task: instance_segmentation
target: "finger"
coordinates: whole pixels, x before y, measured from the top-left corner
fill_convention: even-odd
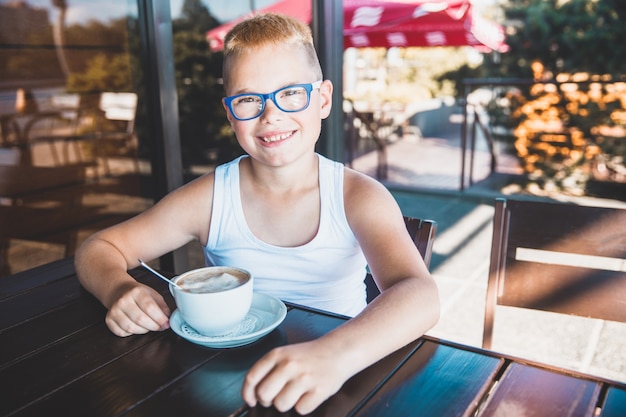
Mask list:
[[[286,412],[294,407],[299,402],[302,397],[307,392],[303,392],[304,387],[297,382],[291,381],[287,383],[275,397],[273,401],[273,404],[276,409],[281,412]]]
[[[110,331],[117,336],[122,337],[126,337],[130,335],[130,334],[121,328],[115,321],[111,320],[107,317],[105,320],[105,322]]]
[[[311,380],[308,384],[308,389],[300,397],[294,406],[295,409],[299,414],[304,415],[311,413],[330,397],[338,392],[343,384],[342,382],[337,384],[337,380],[332,384],[328,384],[320,383],[320,379],[316,384],[315,380]]]
[[[156,300],[150,300],[146,302],[140,303],[135,314],[131,319],[134,323],[140,326],[151,331],[159,331],[169,328],[169,317],[170,313],[169,309],[166,305],[162,305]]]
[[[262,358],[250,369],[246,375],[242,389],[242,396],[244,400],[249,406],[254,407],[258,402],[257,389],[259,384],[274,368],[276,364],[270,351],[270,354],[266,355]],[[264,406],[268,405],[263,404]]]
[[[299,414],[304,415],[311,413],[325,401],[331,395],[327,395],[314,388],[314,389],[310,391],[303,394],[297,401],[293,407]]]
[[[122,337],[126,337],[135,334],[142,334],[148,331],[134,324],[128,317],[123,314],[117,313],[118,314],[109,312],[105,318],[105,322],[111,331],[118,336]]]
[[[131,323],[127,324],[126,330],[141,334],[145,333],[149,331],[158,331],[162,330],[162,324],[154,320],[150,315],[146,314],[143,310],[139,310],[132,313],[128,318]],[[167,322],[167,317],[164,318],[165,322]]]
[[[122,336],[126,336],[132,334],[144,334],[151,330],[145,323],[153,321],[149,319],[141,319],[140,316],[146,316],[133,301],[126,300],[123,302],[119,303],[109,310],[106,319],[107,324],[114,333]]]
[[[288,366],[277,364],[257,385],[255,392],[257,400],[264,406],[268,407],[275,403],[276,399],[281,395],[289,383],[298,384],[298,388],[293,388],[288,391],[292,394],[286,396],[284,401],[289,403],[289,408],[291,408],[300,394],[295,394],[297,390],[303,391],[306,384],[306,382],[301,381],[299,377],[300,375]]]
[[[137,325],[148,331],[160,331],[169,328],[169,320],[170,310],[162,296],[150,288],[140,287],[131,292],[131,296],[126,303],[120,305],[123,312],[127,314],[130,320]]]
[[[159,324],[161,330],[165,330],[170,328],[169,322],[169,318],[171,315],[171,311],[169,307],[163,298],[160,297],[156,300],[158,308],[157,307],[156,311],[151,311],[147,313]]]
[[[171,310],[163,297],[159,294],[159,298],[156,300],[159,307],[160,307],[161,311],[169,317],[171,314]]]

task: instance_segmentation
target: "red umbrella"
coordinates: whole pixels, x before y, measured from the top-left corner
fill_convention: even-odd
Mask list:
[[[351,0],[344,0],[344,47],[369,47],[450,46],[471,46],[504,52],[507,48],[504,42],[504,32],[502,27],[479,16],[474,9],[470,0],[453,0],[441,1],[423,0],[419,1]]]
[[[219,26],[211,30],[207,33],[207,39],[212,51],[219,51],[223,49],[224,45],[224,38],[228,31],[239,22],[248,18],[256,14],[267,13],[269,12],[285,14],[299,19],[310,24],[312,17],[312,4],[311,0],[301,1],[303,0],[282,0],[265,8],[255,11],[229,22]]]
[[[504,42],[505,38],[503,27],[478,15],[472,5],[471,0],[344,0],[344,47],[395,47],[462,46],[471,46],[486,50],[508,51],[508,47]],[[311,22],[311,1],[283,0],[263,9],[259,10],[254,13],[275,12],[291,15],[307,23]],[[250,16],[248,15],[209,31],[207,35],[212,51],[222,50],[224,36],[233,25]]]

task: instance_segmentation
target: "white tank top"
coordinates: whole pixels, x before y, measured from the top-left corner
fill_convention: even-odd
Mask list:
[[[364,278],[366,273],[366,261],[359,244],[346,219],[343,201],[343,164],[330,160],[318,154],[319,164],[319,179],[321,203],[320,225],[316,235],[310,242],[298,247],[279,247],[265,243],[252,234],[245,220],[240,197],[239,162],[245,155],[216,168],[212,215],[207,245],[204,250],[207,265],[225,265],[241,267],[253,273],[255,291],[272,295],[283,300],[349,316],[357,315],[366,305]]]

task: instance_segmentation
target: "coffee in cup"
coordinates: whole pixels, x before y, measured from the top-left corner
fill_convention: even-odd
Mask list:
[[[169,286],[174,298],[178,309],[184,321],[201,334],[208,336],[223,336],[235,330],[238,325],[246,316],[252,304],[253,288],[253,277],[249,272],[239,268],[219,266],[214,266],[191,270],[176,277],[174,281],[180,288]]]

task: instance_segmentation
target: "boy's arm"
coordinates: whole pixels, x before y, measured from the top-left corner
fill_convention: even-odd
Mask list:
[[[210,221],[212,201],[213,175],[208,175],[192,182],[171,193],[151,208],[131,219],[96,233],[87,239],[80,247],[76,254],[75,263],[77,274],[82,285],[102,302],[109,311],[106,320],[108,326],[116,334],[122,336],[167,328],[170,311],[160,294],[151,288],[139,283],[126,272],[139,265],[138,259],[150,260],[176,249],[194,239],[206,243]]]
[[[266,406],[272,404],[282,412],[294,407],[301,414],[309,413],[340,388],[346,380],[355,374],[422,335],[437,323],[439,315],[439,300],[437,287],[418,251],[407,232],[401,212],[391,194],[379,183],[353,171],[346,170],[345,208],[349,223],[359,241],[367,259],[370,270],[381,290],[381,294],[360,314],[317,340],[302,344],[285,346],[274,350],[259,361],[248,374],[243,389],[243,397],[250,406],[259,403]]]
[[[92,236],[81,245],[75,257],[76,270],[80,281],[84,288],[98,298],[108,310],[105,321],[110,330],[118,336],[126,336],[167,329],[169,325],[170,310],[162,296],[151,288],[138,282],[125,271],[131,268],[122,254],[107,238],[108,232]]]

